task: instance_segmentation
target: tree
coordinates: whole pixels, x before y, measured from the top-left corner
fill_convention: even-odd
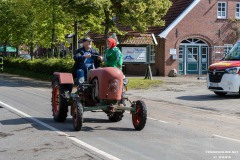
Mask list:
[[[0,40],[3,44],[5,46],[8,44],[11,39],[12,29],[11,23],[12,25],[15,21],[14,20],[16,16],[17,15],[13,13],[14,9],[11,1],[4,1],[2,0],[0,3],[0,16],[1,22],[0,33]],[[6,47],[5,47],[5,51],[6,51]]]
[[[165,24],[162,18],[166,13],[171,4],[170,0],[90,0],[37,0],[0,0],[0,16],[1,22],[0,33],[0,41],[6,45],[8,43],[17,46],[22,43],[30,45],[31,51],[31,55],[33,55],[34,44],[38,43],[39,47],[50,48],[54,48],[59,43],[65,41],[65,35],[73,32],[73,24],[80,24],[80,32],[77,34],[77,25],[74,25],[76,34],[82,37],[85,32],[89,30],[96,33],[104,34],[107,39],[110,32],[115,32],[118,34],[123,34],[123,32],[119,30],[117,24],[131,27],[134,30],[144,32],[151,26],[161,26]]]
[[[77,16],[82,28],[90,28],[94,32],[104,34],[107,39],[109,32],[114,32],[122,34],[123,33],[117,27],[116,18],[118,23],[125,26],[130,26],[134,30],[143,32],[147,30],[150,26],[163,26],[164,24],[163,17],[167,12],[171,5],[171,0],[93,0],[89,1],[85,0],[69,0],[64,2],[64,6],[66,6],[66,10],[71,12],[71,14]]]
[[[0,16],[1,22],[0,33],[0,41],[6,45],[7,43],[13,45],[17,47],[22,43],[30,45],[30,54],[33,56],[34,43],[38,42],[39,46],[46,48],[54,47],[55,44],[65,41],[65,34],[72,29],[70,15],[63,12],[58,0],[5,0],[0,0]]]
[[[68,30],[72,30],[71,22],[72,20],[68,13],[63,12],[62,7],[63,6],[59,5],[60,1],[58,0],[37,0],[39,1],[32,0],[32,6],[34,6],[35,13],[33,17],[35,18],[32,22],[32,29],[29,31],[34,34],[33,35],[34,43],[38,42],[38,46],[46,48],[51,48],[51,52],[50,57],[54,56],[53,55],[54,49],[59,42],[65,42],[65,35],[70,31]]]
[[[134,30],[141,31],[146,31],[149,27],[154,26],[164,26],[165,22],[162,19],[165,14],[166,14],[172,3],[168,0],[118,0],[114,1],[115,10],[116,9],[117,9],[116,14],[120,23],[130,27]]]

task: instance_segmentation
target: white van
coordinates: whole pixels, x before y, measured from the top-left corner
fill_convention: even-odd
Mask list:
[[[213,91],[216,95],[223,96],[230,92],[240,93],[240,41],[238,41],[233,47],[220,62],[215,63],[209,66],[208,70],[207,79],[207,86],[209,90]]]

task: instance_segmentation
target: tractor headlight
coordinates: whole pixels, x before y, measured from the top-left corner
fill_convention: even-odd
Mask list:
[[[114,80],[109,80],[108,83],[108,89],[112,92],[117,92],[119,89],[120,81],[117,79],[112,79]]]
[[[127,85],[129,82],[127,78],[125,77],[124,76],[123,83],[125,85]]]
[[[226,73],[231,74],[240,74],[239,71],[240,67],[232,67],[234,68],[229,68],[225,70]]]

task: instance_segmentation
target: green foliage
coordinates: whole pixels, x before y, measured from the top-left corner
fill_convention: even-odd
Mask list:
[[[0,0],[0,16],[1,22],[0,33],[0,42],[7,44],[8,43],[17,47],[22,44],[25,44],[30,46],[31,55],[33,52],[33,46],[37,41],[39,47],[46,48],[52,48],[58,44],[64,42],[66,43],[65,36],[67,34],[73,33],[73,25],[74,21],[77,21],[79,26],[79,37],[82,37],[85,32],[89,30],[96,33],[105,34],[107,39],[109,32],[115,32],[118,34],[122,34],[125,32],[118,30],[116,22],[116,16],[119,23],[125,26],[129,26],[134,30],[140,31],[142,32],[147,30],[151,26],[161,26],[165,24],[162,18],[164,16],[171,5],[171,0]]]
[[[92,1],[84,0],[61,0],[64,7],[68,12],[77,17],[79,23],[82,30],[90,30],[97,33],[103,34],[104,33],[107,38],[109,32],[115,32],[118,34],[122,34],[125,32],[118,30],[115,17],[117,17],[118,21],[121,24],[125,26],[130,26],[133,30],[142,31],[140,32],[147,31],[148,27],[155,26],[163,26],[165,22],[161,19],[166,13],[172,4],[170,0],[90,0]]]
[[[56,59],[58,58],[40,59],[29,60],[18,58],[9,58],[9,57],[4,59],[4,66],[8,67],[9,68],[16,68],[16,70],[21,70],[30,71],[36,73],[48,75],[51,75],[55,72],[72,72],[72,69],[74,61],[72,59],[68,58]]]
[[[21,14],[26,10],[21,10],[21,8],[25,8],[25,3],[21,3],[23,2],[22,0],[16,1],[18,0],[9,0],[11,1],[0,0],[0,16],[1,22],[0,33],[0,41],[6,44],[7,42],[11,42],[11,44],[16,46],[17,42],[19,45],[19,40],[21,39],[23,34],[22,33],[24,29],[28,24],[29,23],[28,18],[25,14]]]
[[[118,10],[117,13],[117,17],[119,18],[119,22],[127,26],[131,26],[133,30],[144,31],[148,29],[148,27],[153,26],[163,26],[165,23],[162,19],[165,14],[166,14],[172,3],[168,0],[116,0],[114,4]]]
[[[51,45],[53,30],[54,32],[54,43],[66,42],[65,35],[72,31],[72,27],[73,19],[69,14],[64,12],[61,5],[59,0],[0,0],[0,16],[1,22],[0,33],[0,42],[7,43],[15,46],[19,46],[21,44],[28,44],[26,45],[34,44],[37,42],[40,47],[49,48]]]

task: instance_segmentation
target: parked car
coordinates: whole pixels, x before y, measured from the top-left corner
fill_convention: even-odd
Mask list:
[[[19,57],[25,59],[29,59],[30,61],[31,57],[30,54],[20,54]]]

